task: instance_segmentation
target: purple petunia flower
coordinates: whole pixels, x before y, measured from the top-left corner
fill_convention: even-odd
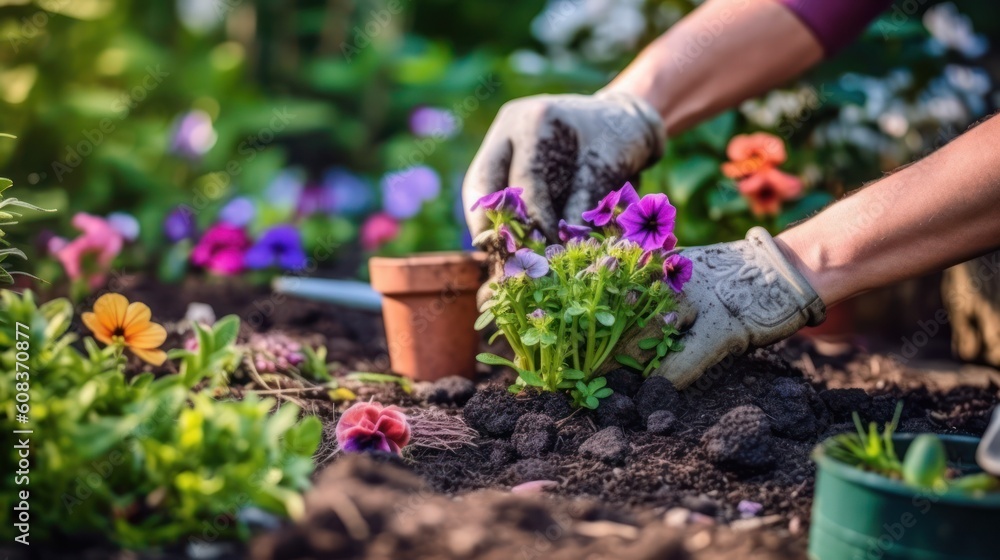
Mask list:
[[[454,135],[458,130],[458,120],[452,112],[445,109],[424,106],[415,109],[410,113],[409,123],[410,131],[417,137],[438,137],[445,139]]]
[[[220,210],[219,217],[220,221],[234,226],[241,227],[248,225],[253,219],[255,215],[255,208],[253,202],[246,197],[236,197],[230,201]]]
[[[625,210],[631,205],[640,201],[639,197],[636,191],[630,182],[626,182],[619,190],[612,191],[602,199],[594,209],[582,213],[583,219],[599,227],[603,227],[612,221],[615,217],[616,210]]]
[[[515,237],[506,224],[502,224],[498,229],[498,236],[503,243],[507,251],[511,253],[515,252],[517,248]]]
[[[647,250],[661,249],[664,243],[672,232],[675,224],[676,208],[670,204],[666,194],[656,193],[643,197],[639,202],[628,207],[618,218],[618,222],[624,230],[623,236],[627,239],[634,241]]]
[[[534,311],[529,314],[528,315],[529,318],[534,319],[542,319],[546,316],[546,312],[544,310],[540,309],[535,309]]]
[[[193,238],[196,234],[196,228],[194,214],[190,208],[180,206],[175,208],[166,216],[163,226],[165,235],[170,242],[175,243],[185,239]]]
[[[499,191],[484,196],[479,199],[471,206],[470,210],[474,211],[480,207],[486,210],[499,212],[508,211],[512,211],[516,217],[522,221],[527,221],[527,217],[526,206],[521,196],[523,189],[515,187],[508,187]]]
[[[348,215],[355,215],[362,214],[372,206],[374,201],[374,192],[362,178],[342,168],[332,168],[325,173],[322,180],[324,186],[331,194],[333,210],[338,213]]]
[[[675,292],[680,293],[684,285],[691,279],[693,271],[693,264],[691,260],[679,254],[674,254],[666,258],[663,265],[663,270],[664,276],[663,281],[669,285]]]
[[[588,272],[596,273],[603,269],[612,273],[617,270],[619,263],[618,259],[610,255],[605,255],[585,269]]]
[[[574,225],[570,224],[564,220],[560,220],[558,228],[558,237],[563,243],[567,243],[572,240],[583,240],[588,238],[591,231],[591,227],[580,225]]]
[[[524,274],[531,278],[538,278],[548,273],[549,267],[545,258],[526,248],[522,248],[514,253],[506,262],[504,266],[504,277],[511,277]]]
[[[211,116],[206,112],[199,110],[193,110],[177,118],[174,123],[170,143],[170,152],[190,160],[197,160],[215,145],[217,138],[217,134],[213,128]]]
[[[416,215],[420,210],[424,202],[437,197],[441,188],[441,180],[438,174],[428,166],[415,166],[402,170],[386,174],[383,178],[381,184],[383,203],[383,207],[386,213],[398,219],[407,219]]]
[[[675,325],[678,319],[678,316],[676,312],[668,312],[662,316],[661,321],[666,325]]]
[[[299,232],[293,225],[279,225],[266,230],[259,239],[245,254],[244,261],[247,267],[253,269],[262,269],[274,266],[291,271],[300,270],[306,266],[307,259]]]
[[[642,253],[639,258],[637,262],[637,268],[641,269],[648,265],[651,260],[653,255],[653,251],[649,251],[647,250]]]
[[[662,251],[669,251],[673,250],[676,246],[678,241],[676,236],[672,233],[667,235],[667,236],[661,247]]]
[[[550,260],[554,257],[566,251],[565,246],[558,244],[553,244],[546,247],[545,252],[545,258]]]

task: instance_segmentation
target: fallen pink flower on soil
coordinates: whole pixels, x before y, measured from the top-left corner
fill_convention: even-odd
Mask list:
[[[380,451],[398,454],[401,448],[405,447],[410,439],[410,428],[406,415],[396,407],[384,407],[378,403],[356,403],[341,415],[335,431],[338,444],[341,449],[348,452]]]

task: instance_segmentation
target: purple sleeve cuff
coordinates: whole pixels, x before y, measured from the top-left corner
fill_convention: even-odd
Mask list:
[[[779,2],[795,14],[812,32],[823,47],[826,56],[831,56],[859,36],[868,24],[892,4],[892,0],[779,0]]]

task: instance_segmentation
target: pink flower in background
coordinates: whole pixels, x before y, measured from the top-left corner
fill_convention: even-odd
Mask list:
[[[371,251],[376,250],[384,244],[394,239],[398,235],[400,228],[399,222],[387,213],[378,213],[369,216],[361,228],[360,235],[360,239],[363,249]]]
[[[757,216],[770,215],[776,215],[780,212],[782,201],[796,198],[801,194],[803,186],[800,179],[773,168],[767,168],[739,181],[737,188],[742,195],[747,198],[752,212]]]
[[[343,413],[338,421],[335,431],[338,444],[341,449],[348,452],[380,451],[397,454],[410,441],[410,426],[404,413],[396,407],[384,407],[378,403],[359,402],[355,404]]]
[[[425,106],[414,109],[410,114],[409,123],[411,132],[417,137],[440,137],[444,139],[451,137],[458,131],[459,125],[458,120],[454,114],[446,109]]]
[[[225,275],[233,275],[242,272],[244,268],[244,255],[251,245],[251,241],[243,229],[238,227],[223,223],[219,223],[208,229],[193,249],[191,255],[191,262],[214,273]]]
[[[56,237],[49,241],[49,246],[55,256],[60,262],[71,280],[76,281],[84,277],[88,273],[84,269],[84,260],[90,256],[95,257],[98,270],[91,272],[87,278],[88,286],[92,289],[97,289],[105,282],[107,274],[114,259],[121,251],[124,243],[121,234],[102,218],[84,213],[77,213],[72,220],[72,225],[81,232],[80,236],[70,242],[60,241]]]

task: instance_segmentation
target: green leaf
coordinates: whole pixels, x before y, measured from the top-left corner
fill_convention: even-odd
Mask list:
[[[615,356],[616,361],[621,364],[639,371],[641,371],[645,368],[638,361],[633,358],[629,356],[619,354]]]
[[[807,194],[782,211],[777,220],[777,224],[779,228],[784,229],[794,223],[807,218],[813,214],[821,210],[833,201],[833,197],[829,193],[822,191],[815,191]]]
[[[599,404],[599,400],[593,395],[585,397],[584,401],[584,405],[588,408],[592,410],[598,408]]]
[[[668,172],[668,189],[671,201],[676,204],[685,205],[689,202],[693,194],[719,173],[720,162],[714,158],[703,155],[696,155],[685,159],[670,168]]]
[[[587,309],[581,305],[573,303],[565,312],[570,316],[577,316],[585,314],[587,311]]]
[[[643,350],[648,350],[656,347],[661,341],[661,339],[652,337],[640,340],[637,346]]]
[[[585,383],[581,381],[577,381],[574,385],[581,395],[589,395],[589,389]]]
[[[543,387],[544,383],[539,375],[534,372],[527,370],[519,369],[518,371],[520,378],[524,380],[527,385],[535,387]]]
[[[737,115],[735,110],[730,110],[725,112],[710,120],[703,123],[694,129],[692,132],[717,152],[723,152],[732,136],[735,128]]]
[[[599,399],[603,399],[608,397],[613,394],[613,390],[609,388],[605,387],[593,392],[593,396]]]
[[[562,375],[564,379],[579,380],[584,379],[585,375],[582,371],[575,369],[569,368],[563,369]]]
[[[657,356],[662,358],[666,355],[669,348],[666,342],[662,341],[656,346],[656,352]]]
[[[607,382],[606,378],[602,377],[598,377],[588,383],[588,392],[592,393],[598,389],[606,386]]]
[[[537,328],[532,327],[520,334],[521,342],[525,345],[530,346],[534,346],[540,343],[541,335]]]
[[[614,315],[608,312],[604,311],[599,311],[594,315],[598,322],[606,326],[611,326],[615,323],[615,319]]]
[[[215,323],[212,328],[215,350],[235,344],[239,333],[240,325],[240,318],[236,315],[227,315]]]
[[[495,317],[492,310],[488,309],[480,315],[475,323],[474,327],[476,331],[483,330],[487,326],[493,321]]]
[[[489,353],[481,353],[476,356],[476,358],[479,362],[491,365],[502,365],[517,369],[517,367],[513,362],[505,358]]]

